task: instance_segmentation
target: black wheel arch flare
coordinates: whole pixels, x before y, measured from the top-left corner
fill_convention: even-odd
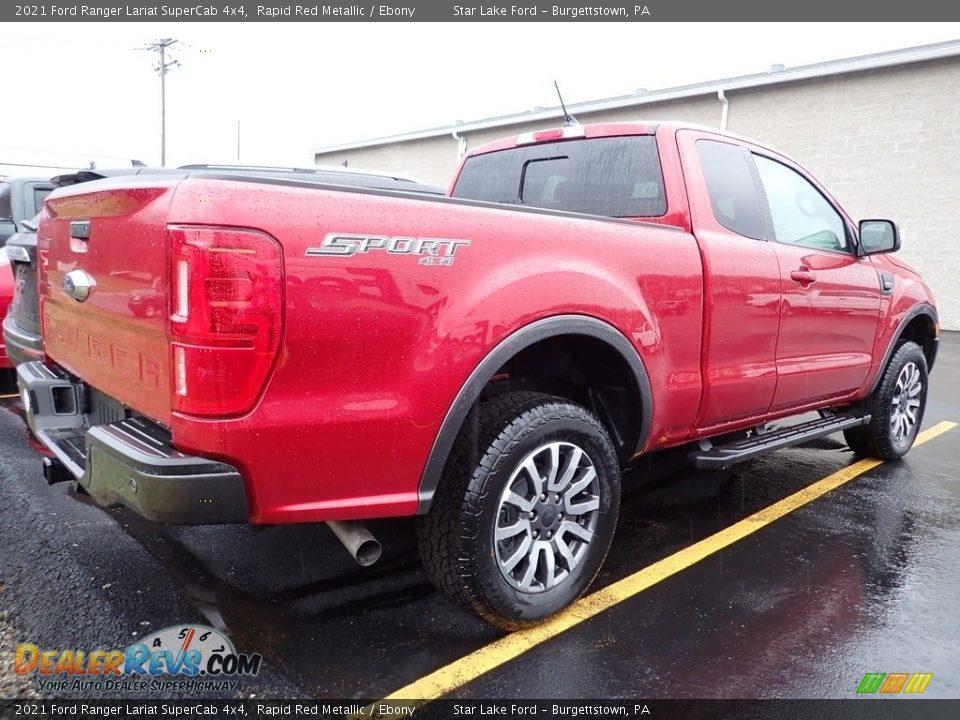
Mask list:
[[[921,316],[927,316],[936,328],[938,324],[938,312],[930,303],[922,302],[913,306],[901,319],[884,354],[882,362],[879,364],[877,373],[870,386],[867,396],[872,395],[883,378],[883,373],[898,345],[906,328],[912,321]],[[924,352],[928,359],[928,371],[932,370],[937,351],[938,337],[934,336],[929,347],[923,346]]]
[[[645,448],[649,436],[652,419],[652,398],[650,381],[643,363],[635,347],[617,328],[599,319],[582,315],[561,315],[541,319],[519,329],[503,340],[487,354],[472,372],[456,396],[443,421],[425,465],[418,492],[419,499],[417,514],[426,514],[429,510],[449,454],[469,412],[497,371],[515,355],[533,344],[548,338],[569,335],[577,335],[591,337],[606,343],[622,357],[632,371],[640,397],[640,426],[636,446],[637,454]]]

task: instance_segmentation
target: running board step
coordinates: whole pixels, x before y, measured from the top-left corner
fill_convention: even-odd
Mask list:
[[[740,462],[777,450],[829,435],[837,432],[869,423],[872,417],[867,413],[830,414],[830,415],[795,425],[764,432],[756,433],[749,438],[715,446],[708,441],[701,441],[701,448],[691,453],[689,459],[695,467],[707,470],[720,470]]]

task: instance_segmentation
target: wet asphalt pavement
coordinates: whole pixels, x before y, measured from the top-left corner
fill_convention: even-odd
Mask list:
[[[960,697],[960,428],[915,448],[904,462],[878,467],[736,543],[454,691],[453,696],[468,698],[851,698],[865,672],[933,672],[925,697]],[[153,525],[121,510],[103,510],[70,493],[65,485],[46,486],[14,398],[0,401],[0,643],[33,642],[48,648],[125,647],[141,636],[168,626],[194,622],[225,630],[241,652],[262,652],[266,662],[258,678],[241,681],[235,697],[370,699],[381,697],[500,637],[500,633],[452,606],[432,588],[420,568],[410,520],[376,522],[370,527],[384,543],[384,559],[369,569],[356,566],[325,526],[176,528]],[[665,460],[630,472],[617,535],[596,588],[620,579],[803,488],[854,462],[839,435],[805,447],[783,451],[719,474],[675,472]],[[946,335],[941,343],[924,425],[960,420],[960,334]],[[0,669],[0,697],[21,696],[30,689],[6,662]]]

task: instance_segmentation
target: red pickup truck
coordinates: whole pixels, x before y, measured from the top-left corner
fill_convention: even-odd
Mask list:
[[[909,451],[921,422],[939,333],[932,293],[917,273],[891,255],[900,246],[898,227],[888,220],[853,221],[804,169],[770,148],[714,130],[674,123],[573,126],[528,134],[475,149],[464,158],[447,197],[205,172],[105,180],[56,191],[47,201],[38,236],[45,361],[20,365],[18,375],[31,428],[56,457],[45,462],[48,481],[70,480],[102,504],[122,503],[149,518],[169,523],[283,523],[327,521],[361,563],[375,561],[380,547],[359,520],[417,514],[421,554],[429,577],[452,599],[505,629],[524,627],[560,610],[583,593],[601,567],[617,522],[621,469],[643,454],[684,445],[693,466],[716,468],[841,430],[855,452],[894,460]],[[130,299],[142,293],[162,293],[164,313],[135,313]]]

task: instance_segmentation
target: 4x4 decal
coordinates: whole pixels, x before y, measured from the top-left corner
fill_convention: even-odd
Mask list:
[[[390,254],[420,256],[419,265],[452,265],[458,248],[470,245],[470,241],[461,239],[423,238],[404,236],[360,235],[335,233],[329,233],[324,238],[320,246],[307,248],[306,256],[330,256],[349,257],[359,253],[365,253],[373,251],[384,251]]]

